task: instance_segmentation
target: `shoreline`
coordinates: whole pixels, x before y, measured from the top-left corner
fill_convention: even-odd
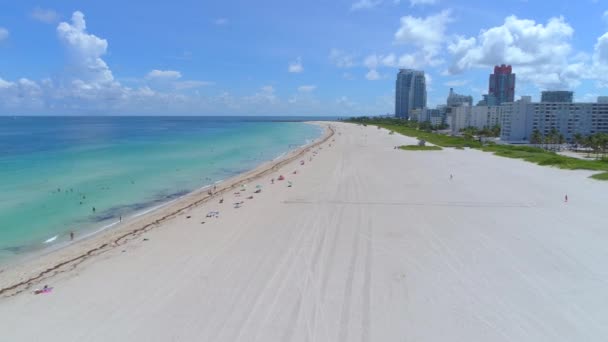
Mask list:
[[[564,171],[470,149],[411,153],[393,147],[417,143],[415,139],[376,128],[333,122],[334,136],[300,156],[295,152],[278,167],[272,162],[240,178],[248,182],[244,187],[234,179],[223,183],[225,193],[174,215],[156,226],[153,222],[198,200],[195,196],[140,219],[129,230],[142,230],[68,265],[51,271],[40,278],[0,297],[0,320],[9,328],[2,336],[11,341],[211,341],[288,341],[305,339],[321,341],[383,341],[406,340],[445,341],[447,336],[456,341],[602,341],[608,334],[608,319],[605,294],[608,232],[604,227],[608,217],[603,201],[608,186],[587,178],[588,171]],[[107,240],[92,239],[76,249],[81,253],[119,239],[128,231],[121,228],[117,233],[103,234]],[[80,254],[60,252],[66,259],[42,259],[41,271]],[[32,292],[45,284],[52,289],[37,296]],[[253,182],[248,178],[269,170]],[[8,282],[6,273],[0,279]]]
[[[18,257],[8,263],[0,265],[0,294],[0,298],[11,297],[27,290],[36,284],[53,276],[71,269],[90,258],[104,253],[122,245],[167,221],[183,214],[187,211],[220,196],[237,187],[262,177],[287,165],[317,146],[322,144],[328,140],[334,135],[335,131],[332,127],[332,122],[306,121],[304,123],[320,126],[324,129],[320,136],[306,144],[285,152],[273,159],[264,162],[252,169],[220,181],[205,185],[183,195],[150,208],[144,209],[140,212],[134,212],[123,221],[112,222],[87,232],[81,237],[72,242],[68,241],[58,243]],[[207,190],[213,186],[217,186],[216,192],[209,196]],[[41,260],[46,257],[53,260],[45,263]]]

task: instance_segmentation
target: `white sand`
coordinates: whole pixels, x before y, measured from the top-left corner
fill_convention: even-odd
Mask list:
[[[440,341],[608,341],[608,184],[586,178],[591,173],[546,168],[477,151],[452,150],[417,152],[394,150],[395,145],[416,143],[412,139],[373,128],[336,123],[338,130],[331,148],[325,143],[319,155],[303,166],[296,162],[271,175],[283,174],[295,184],[289,189],[283,181],[270,186],[270,175],[248,185],[248,195],[259,182],[265,190],[252,200],[225,195],[225,204],[205,203],[125,243],[88,259],[69,270],[43,281],[56,289],[49,295],[32,295],[31,290],[0,300],[0,341]],[[62,251],[0,275],[0,285],[12,282],[17,271],[26,273],[75,251]],[[220,218],[205,218],[207,211],[220,210]],[[93,246],[98,240],[78,244],[80,249]],[[233,209],[232,202],[245,201],[241,209]],[[563,203],[566,192],[571,201]]]

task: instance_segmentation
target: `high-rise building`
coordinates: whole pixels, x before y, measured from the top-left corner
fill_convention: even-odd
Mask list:
[[[597,101],[597,103],[608,103],[608,96],[598,96]]]
[[[584,135],[592,135],[596,133],[608,133],[608,103],[584,103],[550,102],[532,103],[529,97],[512,103],[506,103],[501,106],[501,140],[513,142],[520,141],[529,141],[533,132],[537,131],[546,136],[553,130],[563,135],[567,141],[571,141],[576,133]]]
[[[423,71],[420,71],[408,69],[401,69],[397,75],[395,100],[395,115],[397,118],[408,119],[411,110],[426,108],[426,103],[427,97],[425,75]]]
[[[572,103],[573,101],[573,92],[571,91],[542,91],[541,96],[541,102],[567,103]]]
[[[472,96],[468,96],[455,93],[452,88],[450,88],[450,92],[449,94],[446,102],[448,107],[451,107],[460,106],[464,104],[469,104],[467,105],[472,106],[473,99]]]
[[[496,105],[508,102],[513,102],[514,100],[516,78],[516,74],[512,74],[512,67],[509,65],[495,66],[494,73],[489,76],[489,95],[493,95],[496,100]]]

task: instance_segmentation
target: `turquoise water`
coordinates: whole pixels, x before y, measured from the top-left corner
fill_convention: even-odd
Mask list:
[[[114,222],[121,216],[125,218],[137,212],[159,205],[193,190],[238,174],[319,137],[322,130],[317,126],[295,122],[280,122],[257,118],[184,117],[180,118],[152,117],[0,117],[0,262],[23,253],[69,240],[69,231],[74,231],[77,237],[92,229],[98,229]]]

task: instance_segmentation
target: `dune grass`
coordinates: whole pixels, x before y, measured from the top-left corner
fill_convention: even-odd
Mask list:
[[[548,151],[537,147],[525,146],[503,145],[491,144],[483,146],[480,142],[459,137],[451,136],[424,131],[402,125],[394,124],[368,122],[368,123],[408,136],[422,139],[439,147],[452,147],[458,149],[462,149],[466,147],[478,149],[487,152],[493,153],[498,156],[519,159],[545,166],[557,167],[561,169],[580,170],[605,171],[594,175],[590,177],[597,180],[608,181],[608,159],[596,160],[586,160],[560,155],[554,152]],[[401,149],[414,150],[416,146],[402,146]]]
[[[481,142],[470,140],[465,140],[464,138],[445,135],[419,130],[407,126],[388,124],[376,124],[376,125],[401,134],[404,135],[421,139],[438,146],[462,148],[467,147],[481,147]]]
[[[443,149],[439,146],[429,146],[409,145],[402,145],[404,146],[399,146],[399,149],[403,150],[412,151],[432,151],[441,150]]]
[[[607,181],[608,181],[608,172],[602,172],[604,173],[599,173],[591,176],[591,178],[598,180]]]

